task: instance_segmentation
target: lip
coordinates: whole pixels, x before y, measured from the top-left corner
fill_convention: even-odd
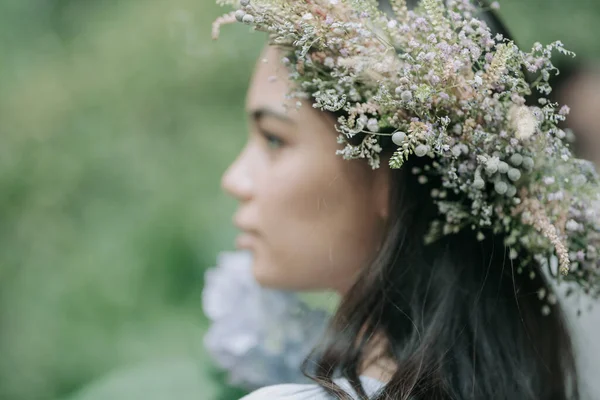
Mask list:
[[[253,228],[252,224],[248,223],[241,218],[239,214],[235,214],[232,220],[233,221],[233,225],[241,232],[246,233],[253,235],[257,235],[257,230]]]
[[[236,248],[240,249],[252,249],[256,241],[258,235],[256,230],[250,227],[250,225],[243,222],[239,216],[240,215],[235,215],[233,219],[234,226],[240,231],[239,235],[236,237],[235,242]]]
[[[242,232],[236,237],[235,244],[236,248],[240,250],[251,250],[254,246],[256,239],[255,235],[252,234],[248,232]]]

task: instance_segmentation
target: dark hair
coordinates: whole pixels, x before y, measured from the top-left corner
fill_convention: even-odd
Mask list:
[[[329,392],[343,399],[348,398],[333,383],[332,379],[337,372],[354,384],[356,392],[364,394],[359,385],[359,368],[364,359],[369,337],[382,333],[388,345],[388,356],[397,363],[397,371],[377,399],[506,399],[557,400],[578,398],[576,369],[569,336],[560,305],[554,306],[550,315],[544,316],[541,311],[543,304],[537,296],[538,289],[549,286],[541,273],[533,276],[516,274],[518,260],[509,260],[502,238],[489,233],[484,241],[478,241],[474,233],[467,231],[444,238],[427,246],[422,239],[437,210],[429,199],[428,186],[419,183],[406,167],[392,173],[392,195],[393,213],[385,243],[371,266],[365,269],[340,304],[324,340],[311,359],[312,378]]]
[[[371,264],[363,270],[353,286],[343,298],[322,342],[304,363],[303,372],[332,395],[340,399],[351,399],[350,395],[335,384],[333,378],[345,377],[361,398],[367,398],[359,377],[371,338],[380,336],[385,340],[387,356],[398,366],[390,380],[374,399],[459,399],[562,400],[579,398],[576,366],[566,320],[559,304],[553,306],[550,315],[543,315],[541,310],[544,304],[537,295],[540,288],[549,289],[549,285],[541,271],[533,276],[517,273],[519,260],[510,260],[501,236],[487,232],[483,241],[477,240],[475,232],[467,231],[445,237],[431,244],[424,244],[423,238],[431,222],[437,215],[437,209],[430,196],[431,189],[439,185],[432,181],[427,184],[420,184],[411,169],[421,167],[425,159],[413,158],[399,170],[392,170],[390,188],[391,213],[385,242]],[[491,13],[496,31],[506,31],[500,21]]]

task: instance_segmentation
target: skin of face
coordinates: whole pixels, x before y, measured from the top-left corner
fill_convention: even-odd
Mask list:
[[[297,99],[285,99],[293,85],[287,77],[288,72],[281,62],[282,55],[275,47],[267,46],[259,59],[247,95],[246,107],[249,118],[249,133],[245,147],[223,175],[222,188],[239,202],[238,210],[234,216],[234,223],[241,233],[236,242],[238,248],[253,252],[253,274],[258,282],[266,287],[288,290],[327,290],[346,291],[356,278],[357,274],[374,256],[382,240],[388,215],[389,171],[382,159],[382,167],[372,171],[365,160],[344,160],[334,153],[343,146],[337,143],[334,118],[312,107],[309,101],[303,101],[300,109],[295,106]]]

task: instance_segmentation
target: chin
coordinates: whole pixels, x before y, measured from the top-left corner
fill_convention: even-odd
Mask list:
[[[271,265],[267,265],[260,262],[255,262],[252,267],[252,273],[255,279],[262,287],[279,290],[299,290],[299,289],[293,280],[290,280],[290,275]]]
[[[252,273],[255,279],[261,286],[276,289],[280,287],[277,277],[277,271],[273,271],[273,269],[266,266],[263,263],[255,261],[252,266]]]

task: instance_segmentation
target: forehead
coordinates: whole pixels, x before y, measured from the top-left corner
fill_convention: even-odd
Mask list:
[[[312,107],[311,101],[303,100],[300,108],[296,108],[297,98],[290,99],[286,97],[294,87],[294,83],[289,80],[289,70],[282,62],[283,54],[275,46],[265,46],[257,62],[247,95],[246,106],[248,113],[252,115],[253,111],[266,109],[279,113],[283,113],[293,121],[313,132],[318,131],[330,131],[334,133],[335,118],[330,115]]]
[[[286,99],[286,96],[293,87],[293,83],[289,80],[288,75],[289,71],[281,62],[283,55],[278,49],[272,46],[265,46],[257,62],[247,95],[246,104],[248,112],[261,109],[269,109],[278,112],[285,113],[291,118],[296,119],[298,114],[306,116],[307,112],[314,114],[316,110],[309,106],[307,111],[305,106],[295,112],[297,99]]]

